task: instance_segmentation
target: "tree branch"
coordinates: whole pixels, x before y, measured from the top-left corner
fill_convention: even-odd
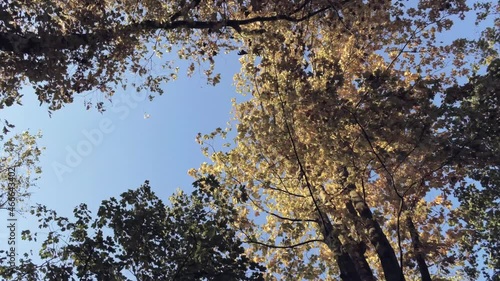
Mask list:
[[[207,21],[176,20],[168,22],[163,22],[151,20],[146,20],[139,23],[135,23],[114,29],[110,29],[92,30],[92,33],[58,34],[50,34],[40,35],[36,33],[26,33],[22,35],[8,32],[0,32],[0,51],[11,52],[20,55],[25,54],[40,55],[49,50],[76,50],[84,46],[109,42],[116,38],[123,37],[128,37],[141,31],[187,29],[213,29],[217,30],[226,27],[230,27],[237,31],[241,31],[243,26],[249,25],[255,23],[259,23],[279,21],[287,21],[297,23],[311,18],[329,9],[329,7],[324,7],[298,18],[283,14],[272,16],[259,16],[247,19],[233,20]]]
[[[324,242],[323,240],[319,239],[312,239],[306,241],[295,244],[289,245],[280,245],[268,244],[258,241],[248,240],[244,241],[244,243],[255,244],[271,248],[280,249],[290,249],[305,245],[310,243],[317,242]]]
[[[317,222],[317,220],[313,219],[301,219],[284,217],[269,211],[265,209],[261,206],[256,203],[250,196],[249,199],[257,208],[266,213],[282,220],[287,220],[293,222]]]
[[[408,214],[406,217],[406,224],[409,230],[411,239],[411,244],[413,248],[418,266],[421,276],[421,281],[432,281],[429,271],[428,267],[425,260],[425,254],[422,250],[422,246],[420,241],[418,232],[410,216]]]

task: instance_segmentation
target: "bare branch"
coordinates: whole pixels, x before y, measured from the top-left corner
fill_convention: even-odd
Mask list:
[[[290,249],[302,246],[310,243],[319,242],[324,242],[323,240],[317,239],[311,239],[313,240],[309,240],[295,244],[287,245],[276,245],[268,244],[258,241],[248,240],[244,241],[245,243],[254,244],[255,244],[271,248],[282,249]]]

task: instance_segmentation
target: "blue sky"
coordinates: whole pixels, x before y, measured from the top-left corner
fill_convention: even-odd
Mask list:
[[[2,110],[2,117],[17,126],[7,137],[28,129],[34,134],[40,129],[44,135],[39,144],[46,147],[40,162],[43,172],[31,197],[27,204],[41,203],[57,211],[59,215],[72,217],[73,208],[83,202],[95,213],[101,201],[113,196],[117,197],[126,190],[138,188],[145,180],[149,180],[153,190],[164,202],[178,188],[189,190],[194,179],[187,175],[188,169],[197,167],[207,159],[203,156],[195,139],[198,132],[208,133],[219,127],[224,128],[231,117],[231,98],[243,99],[232,86],[233,76],[239,69],[238,55],[219,55],[217,69],[222,75],[221,83],[215,87],[208,85],[202,73],[195,72],[191,78],[185,77],[182,66],[178,80],[165,85],[165,94],[156,97],[151,103],[146,97],[148,93],[137,94],[133,92],[118,91],[113,98],[113,104],[107,103],[107,110],[102,114],[94,110],[87,111],[83,104],[84,98],[76,98],[74,102],[49,116],[46,105],[40,106],[33,92],[28,89],[24,91],[23,106],[14,106]],[[18,216],[18,230],[36,228],[36,221],[27,217]],[[32,245],[20,240],[20,232],[18,232],[18,253],[23,253]],[[5,241],[6,232],[2,231],[0,241]],[[0,217],[3,225],[7,221],[2,214]],[[145,113],[150,115],[149,119],[144,118]],[[74,157],[79,154],[80,160]]]

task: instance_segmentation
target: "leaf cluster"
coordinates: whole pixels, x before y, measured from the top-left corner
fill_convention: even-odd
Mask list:
[[[26,254],[17,267],[2,266],[1,275],[5,280],[245,280],[261,280],[264,267],[250,260],[244,253],[242,242],[236,237],[236,233],[230,226],[234,210],[225,200],[214,200],[212,194],[203,190],[218,188],[218,183],[210,178],[195,182],[197,189],[190,195],[180,191],[170,198],[171,205],[167,206],[155,195],[147,180],[140,188],[122,193],[119,199],[111,198],[102,202],[95,219],[84,203],[74,209],[74,220],[58,216],[56,212],[40,205],[30,212],[38,217],[40,230],[49,230],[48,235],[43,238],[42,246],[39,253],[42,263],[36,264]],[[23,232],[23,240],[36,240],[40,235],[27,230]]]

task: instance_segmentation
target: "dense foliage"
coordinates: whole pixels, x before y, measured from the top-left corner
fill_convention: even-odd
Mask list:
[[[477,15],[477,22],[488,20],[497,8],[492,2],[477,2],[471,7],[463,0],[443,1],[337,1],[327,0],[315,1],[215,0],[122,1],[110,0],[82,1],[77,0],[23,1],[6,0],[0,3],[0,78],[1,108],[22,101],[20,90],[24,82],[34,86],[39,102],[50,104],[49,110],[59,109],[66,103],[72,102],[76,95],[99,91],[101,97],[110,98],[115,92],[117,86],[152,93],[162,93],[161,83],[176,77],[176,69],[171,53],[174,49],[178,58],[191,60],[190,72],[197,64],[204,68],[210,83],[216,84],[220,78],[212,71],[216,56],[221,52],[239,49],[241,54],[263,55],[266,49],[286,48],[289,59],[298,67],[304,63],[304,55],[308,54],[317,71],[327,66],[321,61],[337,57],[348,72],[359,73],[360,68],[374,70],[383,67],[384,61],[381,51],[392,59],[406,57],[405,61],[397,61],[403,72],[417,68],[424,73],[432,73],[438,68],[454,63],[453,76],[470,72],[464,60],[465,56],[477,54],[480,62],[487,61],[496,55],[494,45],[498,37],[498,29],[489,25],[478,38],[458,38],[451,42],[442,42],[439,36],[453,26],[453,20],[470,16],[473,7]],[[127,83],[125,73],[131,73],[144,78],[142,82]],[[93,104],[102,110],[103,98],[86,99],[89,107]],[[316,52],[323,43],[329,45],[327,52]]]
[[[403,271],[407,279],[462,279],[468,274],[477,279],[478,246],[487,252],[483,260],[497,274],[498,245],[494,235],[498,230],[499,215],[497,207],[499,198],[496,179],[498,175],[498,124],[500,120],[498,72],[499,59],[489,66],[487,75],[472,77],[468,84],[443,90],[438,81],[424,81],[405,87],[400,85],[400,80],[382,73],[368,73],[358,81],[355,96],[344,96],[338,93],[343,84],[341,68],[335,68],[340,73],[320,89],[315,88],[314,81],[305,71],[288,72],[278,65],[268,65],[268,73],[262,73],[258,80],[270,79],[257,86],[252,100],[236,106],[237,132],[234,148],[227,152],[216,152],[209,154],[214,163],[202,166],[197,173],[215,173],[229,186],[223,192],[238,197],[248,197],[251,204],[242,204],[241,218],[238,226],[254,243],[252,251],[262,253],[260,261],[267,261],[269,270],[285,276],[314,278],[323,274],[333,277],[338,274],[346,280],[373,280],[375,275],[390,280],[401,280]],[[252,218],[262,213],[268,217],[264,225],[254,222]],[[231,187],[237,184],[246,186],[245,194]],[[199,139],[202,143],[215,136],[216,132]],[[457,198],[462,205],[456,209],[453,205]],[[437,96],[443,100],[439,106],[435,101]],[[331,267],[332,259],[336,261],[338,267]]]
[[[39,100],[55,111],[81,94],[87,95],[86,105],[104,109],[103,99],[112,99],[117,86],[143,92],[152,98],[155,93],[162,94],[161,84],[176,77],[177,69],[169,53],[175,50],[178,58],[190,60],[189,74],[197,67],[203,68],[210,84],[217,84],[220,78],[213,68],[222,52],[238,51],[242,68],[234,79],[239,92],[252,95],[249,100],[233,106],[237,137],[228,147],[216,152],[208,141],[218,136],[227,137],[227,131],[219,129],[198,139],[211,161],[190,172],[198,179],[213,174],[221,185],[214,192],[217,198],[230,198],[238,212],[228,225],[245,237],[247,255],[267,266],[266,279],[378,280],[457,280],[483,277],[494,280],[499,278],[499,194],[499,63],[498,56],[500,22],[498,3],[487,1],[468,2],[463,0],[429,1],[423,0],[407,1],[263,0],[75,1],[46,1],[5,1],[0,4],[0,90],[2,107],[21,102],[21,88],[25,83],[34,87]],[[475,25],[477,33],[467,36],[451,30],[461,20]],[[127,82],[128,73],[143,77],[142,83]]]
[[[262,280],[263,266],[249,260],[243,253],[242,243],[235,235],[235,231],[228,227],[236,212],[227,200],[213,197],[210,192],[220,187],[216,181],[211,177],[195,182],[196,189],[190,196],[180,191],[170,198],[171,203],[168,207],[152,192],[148,182],[137,189],[124,192],[119,200],[112,198],[103,201],[97,213],[97,217],[93,218],[86,205],[82,204],[74,210],[74,220],[58,216],[56,212],[39,205],[31,213],[39,217],[40,231],[33,233],[29,230],[23,232],[23,239],[36,241],[38,234],[48,233],[43,241],[38,264],[27,255],[21,261],[18,267],[3,267],[0,274],[3,280],[242,280]]]

